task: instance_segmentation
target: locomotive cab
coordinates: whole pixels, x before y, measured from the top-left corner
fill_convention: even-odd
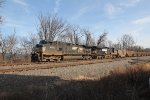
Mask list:
[[[39,56],[41,55],[39,55],[42,49],[42,45],[38,44],[36,46],[32,48],[31,57],[31,62],[33,62],[40,61],[40,57]]]

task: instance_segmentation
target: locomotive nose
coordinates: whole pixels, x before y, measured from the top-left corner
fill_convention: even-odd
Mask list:
[[[32,55],[31,53],[31,62],[35,62],[39,61],[39,55],[37,53],[33,53]]]
[[[37,53],[41,52],[43,46],[41,44],[37,44],[32,50],[31,55],[31,62],[35,62],[39,61],[39,54]]]

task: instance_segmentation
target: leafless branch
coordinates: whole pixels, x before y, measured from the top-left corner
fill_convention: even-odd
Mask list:
[[[122,36],[120,41],[123,49],[130,49],[135,43],[135,42],[132,36],[127,34],[125,34]]]
[[[85,29],[83,29],[83,32],[85,36],[85,45],[90,46],[95,45],[94,39],[92,38],[92,34],[89,30]]]
[[[105,45],[105,44],[107,33],[104,32],[104,33],[100,35],[97,43],[97,46],[102,47],[106,46]]]
[[[51,15],[49,16],[45,16],[41,14],[38,19],[39,19],[39,23],[40,23],[38,31],[40,32],[38,34],[41,40],[46,40],[53,41],[57,36],[62,34],[67,28],[67,26],[65,22],[60,18],[56,15],[52,16]]]

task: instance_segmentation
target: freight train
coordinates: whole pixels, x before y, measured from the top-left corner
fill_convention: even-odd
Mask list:
[[[31,60],[32,62],[36,62],[51,61],[58,61],[64,60],[64,57],[69,56],[71,57],[76,56],[81,56],[83,60],[94,59],[112,58],[122,57],[139,56],[146,56],[150,55],[150,54],[149,54],[145,52],[138,52],[122,50],[115,50],[114,48],[110,48],[106,47],[100,48],[96,46],[88,46],[75,44],[63,42],[57,41],[52,41],[54,42],[42,40],[33,48],[31,55]]]

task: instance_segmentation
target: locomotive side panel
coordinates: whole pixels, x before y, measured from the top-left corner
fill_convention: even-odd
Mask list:
[[[46,44],[47,45],[43,45],[42,50],[43,55],[63,55],[62,50],[59,46]]]
[[[76,56],[84,54],[84,47],[83,47],[79,45],[67,45],[63,47],[63,54],[66,56],[70,56],[68,55],[72,56]]]

